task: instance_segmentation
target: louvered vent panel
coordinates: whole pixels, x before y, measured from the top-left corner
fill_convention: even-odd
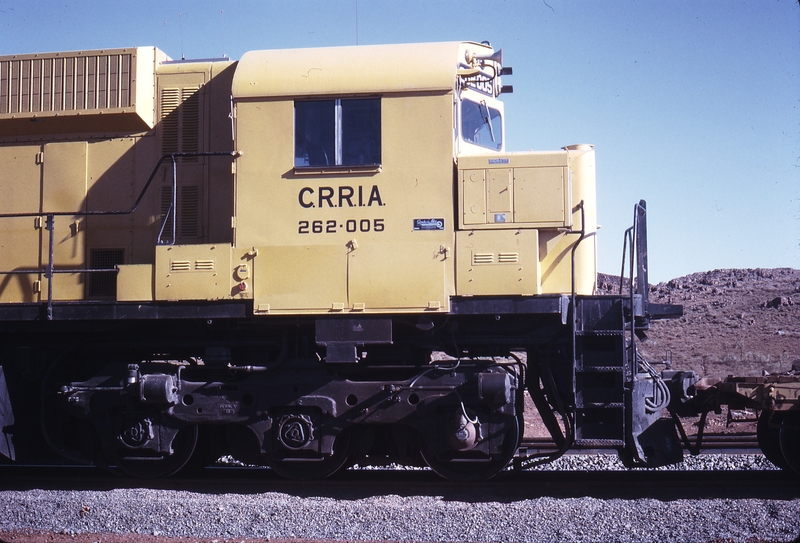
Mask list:
[[[194,269],[200,271],[214,271],[215,267],[215,260],[196,260]]]
[[[494,255],[491,253],[473,253],[473,265],[486,264],[490,264],[494,262]]]
[[[200,187],[191,185],[178,188],[178,193],[177,234],[178,238],[177,243],[181,239],[193,239],[198,238],[202,235],[200,223]],[[172,201],[172,185],[162,185],[161,190],[159,226],[167,222],[164,231],[164,237],[168,239],[171,237],[172,222],[170,208]]]
[[[182,89],[181,132],[181,152],[190,153],[195,153],[199,151],[199,87],[191,87]],[[197,157],[187,157],[185,161],[196,162]]]
[[[498,253],[498,263],[515,263],[519,262],[519,253]]]
[[[174,272],[177,271],[191,271],[191,262],[183,260],[172,260],[170,266],[170,270]]]
[[[180,223],[180,236],[187,238],[195,238],[200,236],[199,227],[199,223],[200,199],[198,186],[186,186],[181,188],[180,193],[180,212],[178,216]]]
[[[99,109],[114,109],[128,107],[132,104],[132,53],[121,54],[78,56],[80,55],[1,60],[0,65],[0,114],[19,113],[33,113],[55,111],[89,111]]]
[[[169,213],[172,199],[172,188],[169,184],[161,187],[160,214],[160,221],[163,223]]]
[[[178,88],[163,88],[161,92],[161,102],[160,109],[162,137],[162,154],[183,153],[195,153],[200,150],[199,129],[200,101],[199,86]],[[190,162],[197,162],[197,157],[185,157],[180,160]]]
[[[162,154],[170,154],[179,152],[179,121],[177,109],[180,104],[180,89],[174,88],[164,88],[161,93],[160,109],[161,125]]]

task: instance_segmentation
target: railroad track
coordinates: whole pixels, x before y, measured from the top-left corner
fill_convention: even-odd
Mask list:
[[[430,470],[345,470],[327,479],[311,481],[288,480],[265,468],[224,467],[207,469],[197,475],[154,480],[122,478],[96,468],[76,467],[69,468],[40,468],[19,469],[9,474],[0,468],[0,500],[5,491],[86,491],[102,492],[126,489],[147,489],[157,491],[186,491],[209,495],[279,493],[303,497],[319,496],[348,500],[388,495],[409,496],[443,496],[447,500],[488,501],[520,500],[541,497],[565,498],[592,497],[602,499],[623,498],[694,499],[698,497],[780,499],[791,500],[800,498],[800,486],[795,479],[778,470],[677,471],[629,470],[529,471],[506,471],[489,480],[472,482],[445,481]]]
[[[0,464],[0,481],[8,477],[20,479],[31,477],[45,481],[49,479],[91,479],[97,482],[108,478],[112,485],[130,486],[124,480],[135,486],[138,480],[118,477],[107,470],[91,466],[40,463],[42,464]],[[701,454],[761,454],[755,435],[745,434],[710,434],[703,437]],[[245,479],[257,473],[260,479],[267,472],[270,478],[281,480],[267,468],[242,466],[234,464],[219,463],[197,472],[197,478],[226,479]],[[535,455],[553,453],[557,450],[552,441],[546,438],[525,438],[521,444],[518,460]],[[417,472],[430,473],[426,470],[418,469],[389,469],[378,468],[354,471],[349,473],[378,474],[404,473],[401,477],[405,477],[410,473]],[[574,448],[567,451],[566,455],[617,455],[616,451],[612,449]]]
[[[700,454],[760,454],[761,452],[756,435],[752,434],[705,434],[702,440]],[[549,453],[558,450],[549,438],[523,438],[520,448],[524,456]],[[616,454],[616,450],[610,449],[584,448],[576,447],[569,450],[566,454]],[[694,446],[696,436],[689,436]]]

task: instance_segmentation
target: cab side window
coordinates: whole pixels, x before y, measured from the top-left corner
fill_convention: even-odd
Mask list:
[[[379,98],[295,101],[295,148],[294,167],[357,166],[375,166],[381,164],[381,115]]]
[[[461,106],[461,131],[463,140],[489,149],[502,150],[502,121],[500,112],[488,106],[485,101],[475,102],[468,100],[463,100]]]

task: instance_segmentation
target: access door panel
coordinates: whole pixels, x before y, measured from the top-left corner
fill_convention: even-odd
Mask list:
[[[42,211],[46,213],[68,212],[81,213],[86,209],[88,146],[86,142],[63,142],[44,144],[43,158]],[[56,269],[84,269],[86,256],[85,240],[86,220],[82,215],[59,215],[54,218],[54,265]],[[58,300],[78,300],[84,298],[84,273],[56,273],[53,280],[53,299]],[[42,237],[42,263],[46,266],[49,256],[49,232],[45,230]],[[47,280],[44,278],[42,291],[47,292]]]

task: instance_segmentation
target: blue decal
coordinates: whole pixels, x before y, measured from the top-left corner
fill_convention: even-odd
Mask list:
[[[413,230],[417,231],[428,230],[444,230],[444,218],[432,218],[430,219],[413,219]]]

